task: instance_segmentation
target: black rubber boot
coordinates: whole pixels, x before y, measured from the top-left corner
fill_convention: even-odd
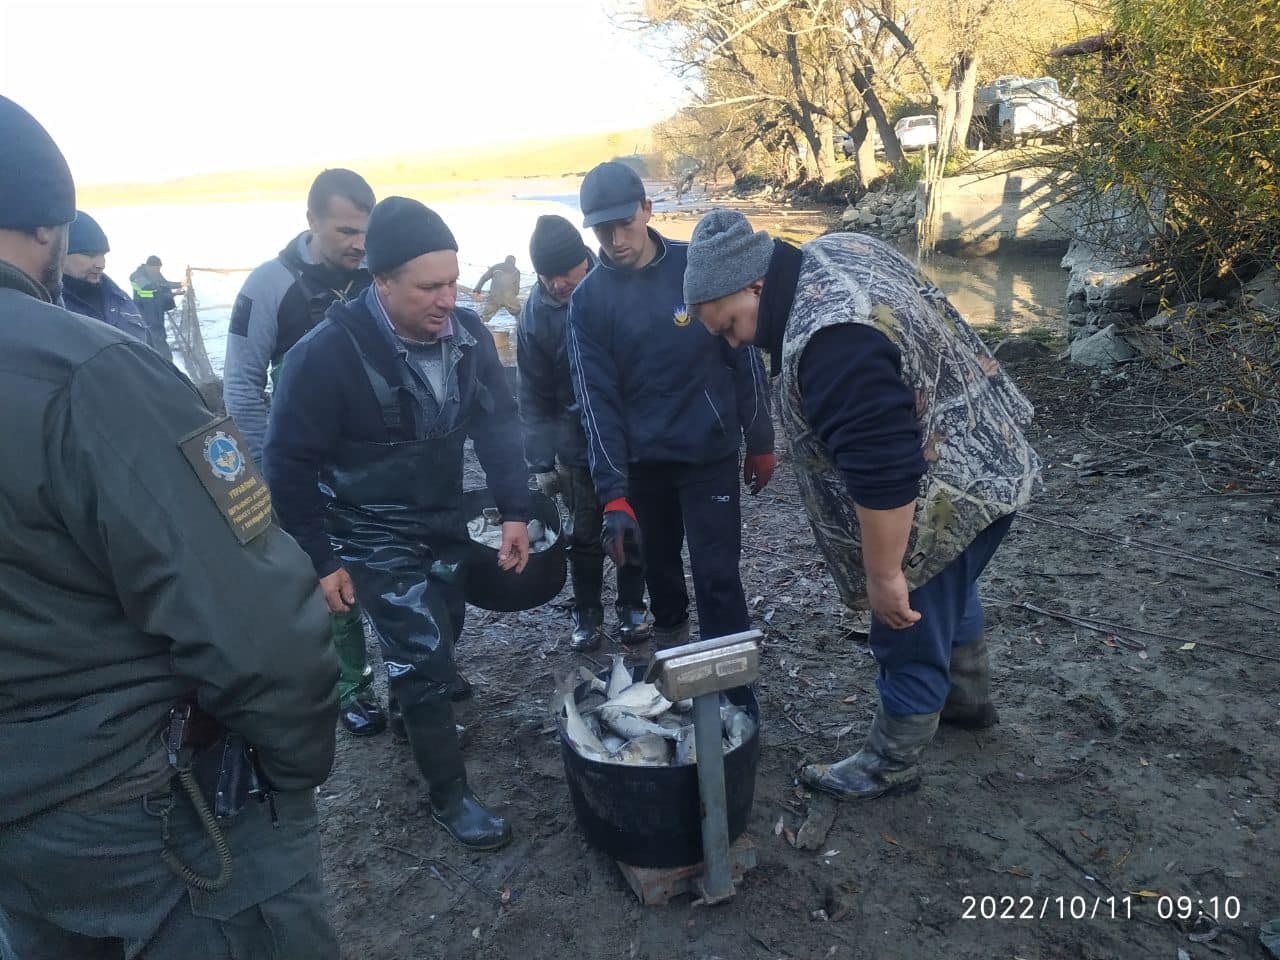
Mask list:
[[[653,627],[652,634],[655,649],[660,650],[683,645],[690,642],[691,634],[688,620],[672,628]]]
[[[618,595],[615,610],[617,614],[619,639],[623,645],[632,646],[643,644],[652,637],[652,623],[648,617],[644,601],[644,591],[645,587],[642,567],[625,565],[617,570],[617,581]]]
[[[458,671],[449,687],[449,696],[452,702],[457,702],[466,701],[472,697],[474,692],[473,686],[467,678]]]
[[[572,613],[574,625],[570,640],[570,649],[581,652],[593,651],[599,648],[604,639],[603,622],[603,610],[599,608],[575,608]]]
[[[484,851],[497,849],[509,842],[511,835],[509,822],[493,813],[478,800],[468,786],[451,703],[443,698],[429,700],[403,709],[403,718],[416,762],[426,781],[433,818],[458,842],[471,849]]]
[[[390,698],[388,704],[388,724],[392,737],[398,744],[408,744],[408,734],[403,717],[397,700]],[[461,748],[465,750],[471,744],[470,728],[456,723],[455,728]]]
[[[863,747],[858,753],[835,764],[811,764],[803,769],[801,778],[806,785],[844,801],[863,800],[914,791],[920,786],[919,758],[936,732],[939,721],[939,713],[898,716],[887,714],[881,706],[877,713]]]
[[[990,698],[989,653],[985,636],[980,636],[977,640],[963,646],[952,648],[950,671],[951,688],[941,714],[941,723],[969,730],[985,729],[999,723],[999,715]]]
[[[343,727],[353,736],[360,737],[374,736],[383,732],[387,726],[386,716],[377,700],[370,695],[352,697],[342,705],[340,714]]]

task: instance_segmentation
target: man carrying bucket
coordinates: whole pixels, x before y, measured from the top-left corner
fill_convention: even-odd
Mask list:
[[[311,556],[330,610],[341,613],[359,599],[377,630],[388,671],[393,724],[398,713],[428,788],[433,816],[458,842],[477,850],[497,849],[510,839],[510,826],[478,800],[468,786],[449,693],[456,673],[453,652],[465,615],[463,561],[469,544],[462,504],[463,443],[470,436],[503,520],[498,563],[503,569],[522,571],[528,560],[530,498],[515,407],[490,333],[474,312],[456,308],[458,265],[455,238],[440,216],[415,200],[392,196],[375,205],[369,219],[365,251],[374,283],[356,299],[333,307],[325,320],[292,349],[280,377],[267,434],[265,468],[281,522]]]
[[[1039,475],[1039,460],[1022,433],[1033,408],[945,297],[897,251],[870,237],[846,233],[826,235],[798,249],[752,229],[740,212],[716,209],[701,220],[692,237],[684,283],[686,301],[706,329],[734,346],[754,343],[767,350],[782,376],[782,420],[791,444],[794,469],[815,535],[845,604],[873,611],[869,642],[879,664],[880,707],[862,750],[839,763],[810,765],[802,772],[805,783],[844,800],[867,799],[919,786],[918,760],[942,721],[975,730],[998,722],[990,697],[988,658],[976,581],[1008,530],[1015,511],[1027,505]]]

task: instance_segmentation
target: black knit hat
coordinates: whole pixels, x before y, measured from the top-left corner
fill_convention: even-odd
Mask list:
[[[110,251],[108,240],[103,230],[96,220],[83,211],[77,211],[76,218],[70,226],[68,233],[68,254],[82,254],[91,255],[104,254]]]
[[[458,247],[453,234],[439,215],[418,201],[409,198],[392,196],[377,203],[370,214],[365,241],[366,261],[369,271],[374,274],[385,274],[415,258],[428,253],[444,250],[458,251]]]
[[[589,251],[583,240],[579,231],[569,220],[557,215],[543,215],[538,218],[530,242],[530,256],[536,273],[541,276],[551,278],[563,276],[589,258]]]
[[[62,153],[45,129],[26,111],[11,100],[0,95],[0,228],[25,229],[70,223],[76,217],[74,181]]]

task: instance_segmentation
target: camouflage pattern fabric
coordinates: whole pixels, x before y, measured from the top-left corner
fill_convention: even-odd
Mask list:
[[[913,264],[889,245],[861,234],[842,233],[825,236],[802,246],[801,272],[784,337],[782,355],[782,418],[792,448],[793,464],[815,537],[846,605],[865,609],[866,601],[860,531],[854,503],[829,454],[803,418],[798,375],[800,359],[810,339],[822,328],[845,323],[867,324],[882,332],[901,352],[903,380],[914,389],[928,471],[922,481],[903,570],[911,590],[921,586],[948,565],[992,522],[1027,505],[1040,475],[1040,462],[1021,430],[1032,419],[1033,407],[939,289],[923,278]]]

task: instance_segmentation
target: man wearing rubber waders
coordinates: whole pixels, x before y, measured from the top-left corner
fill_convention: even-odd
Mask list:
[[[232,421],[209,412],[192,384],[149,347],[120,330],[55,305],[76,193],[67,164],[49,134],[18,105],[0,96],[0,407],[4,412],[0,491],[0,957],[189,959],[275,956],[284,960],[338,960],[338,943],[326,914],[315,793],[333,766],[338,664],[330,644],[326,611],[308,557],[273,521],[269,493]]]
[[[293,348],[282,370],[267,433],[265,468],[283,525],[310,555],[330,609],[339,613],[358,600],[376,628],[388,673],[392,723],[402,725],[427,785],[434,818],[460,843],[477,850],[497,849],[510,839],[509,824],[479,801],[468,786],[450,695],[456,672],[453,649],[464,622],[464,563],[469,541],[462,505],[463,445],[470,436],[503,521],[498,564],[521,572],[528,560],[530,497],[515,406],[491,335],[474,311],[456,308],[458,262],[455,238],[440,216],[415,200],[392,196],[375,205],[369,219],[365,252],[374,283],[354,301],[332,307],[325,320]]]
[[[978,730],[999,721],[990,697],[989,660],[976,581],[1008,530],[1015,512],[1029,502],[1039,475],[1039,460],[1023,435],[1033,408],[941,292],[899,253],[878,240],[852,233],[830,234],[797,248],[753,230],[738,212],[716,209],[703,218],[692,236],[684,285],[686,299],[705,329],[734,345],[754,343],[767,351],[781,376],[782,421],[791,445],[793,466],[817,541],[846,605],[873,611],[869,642],[879,664],[880,706],[861,751],[838,763],[810,765],[802,773],[807,785],[845,800],[867,799],[918,787],[918,760],[941,722]]]

